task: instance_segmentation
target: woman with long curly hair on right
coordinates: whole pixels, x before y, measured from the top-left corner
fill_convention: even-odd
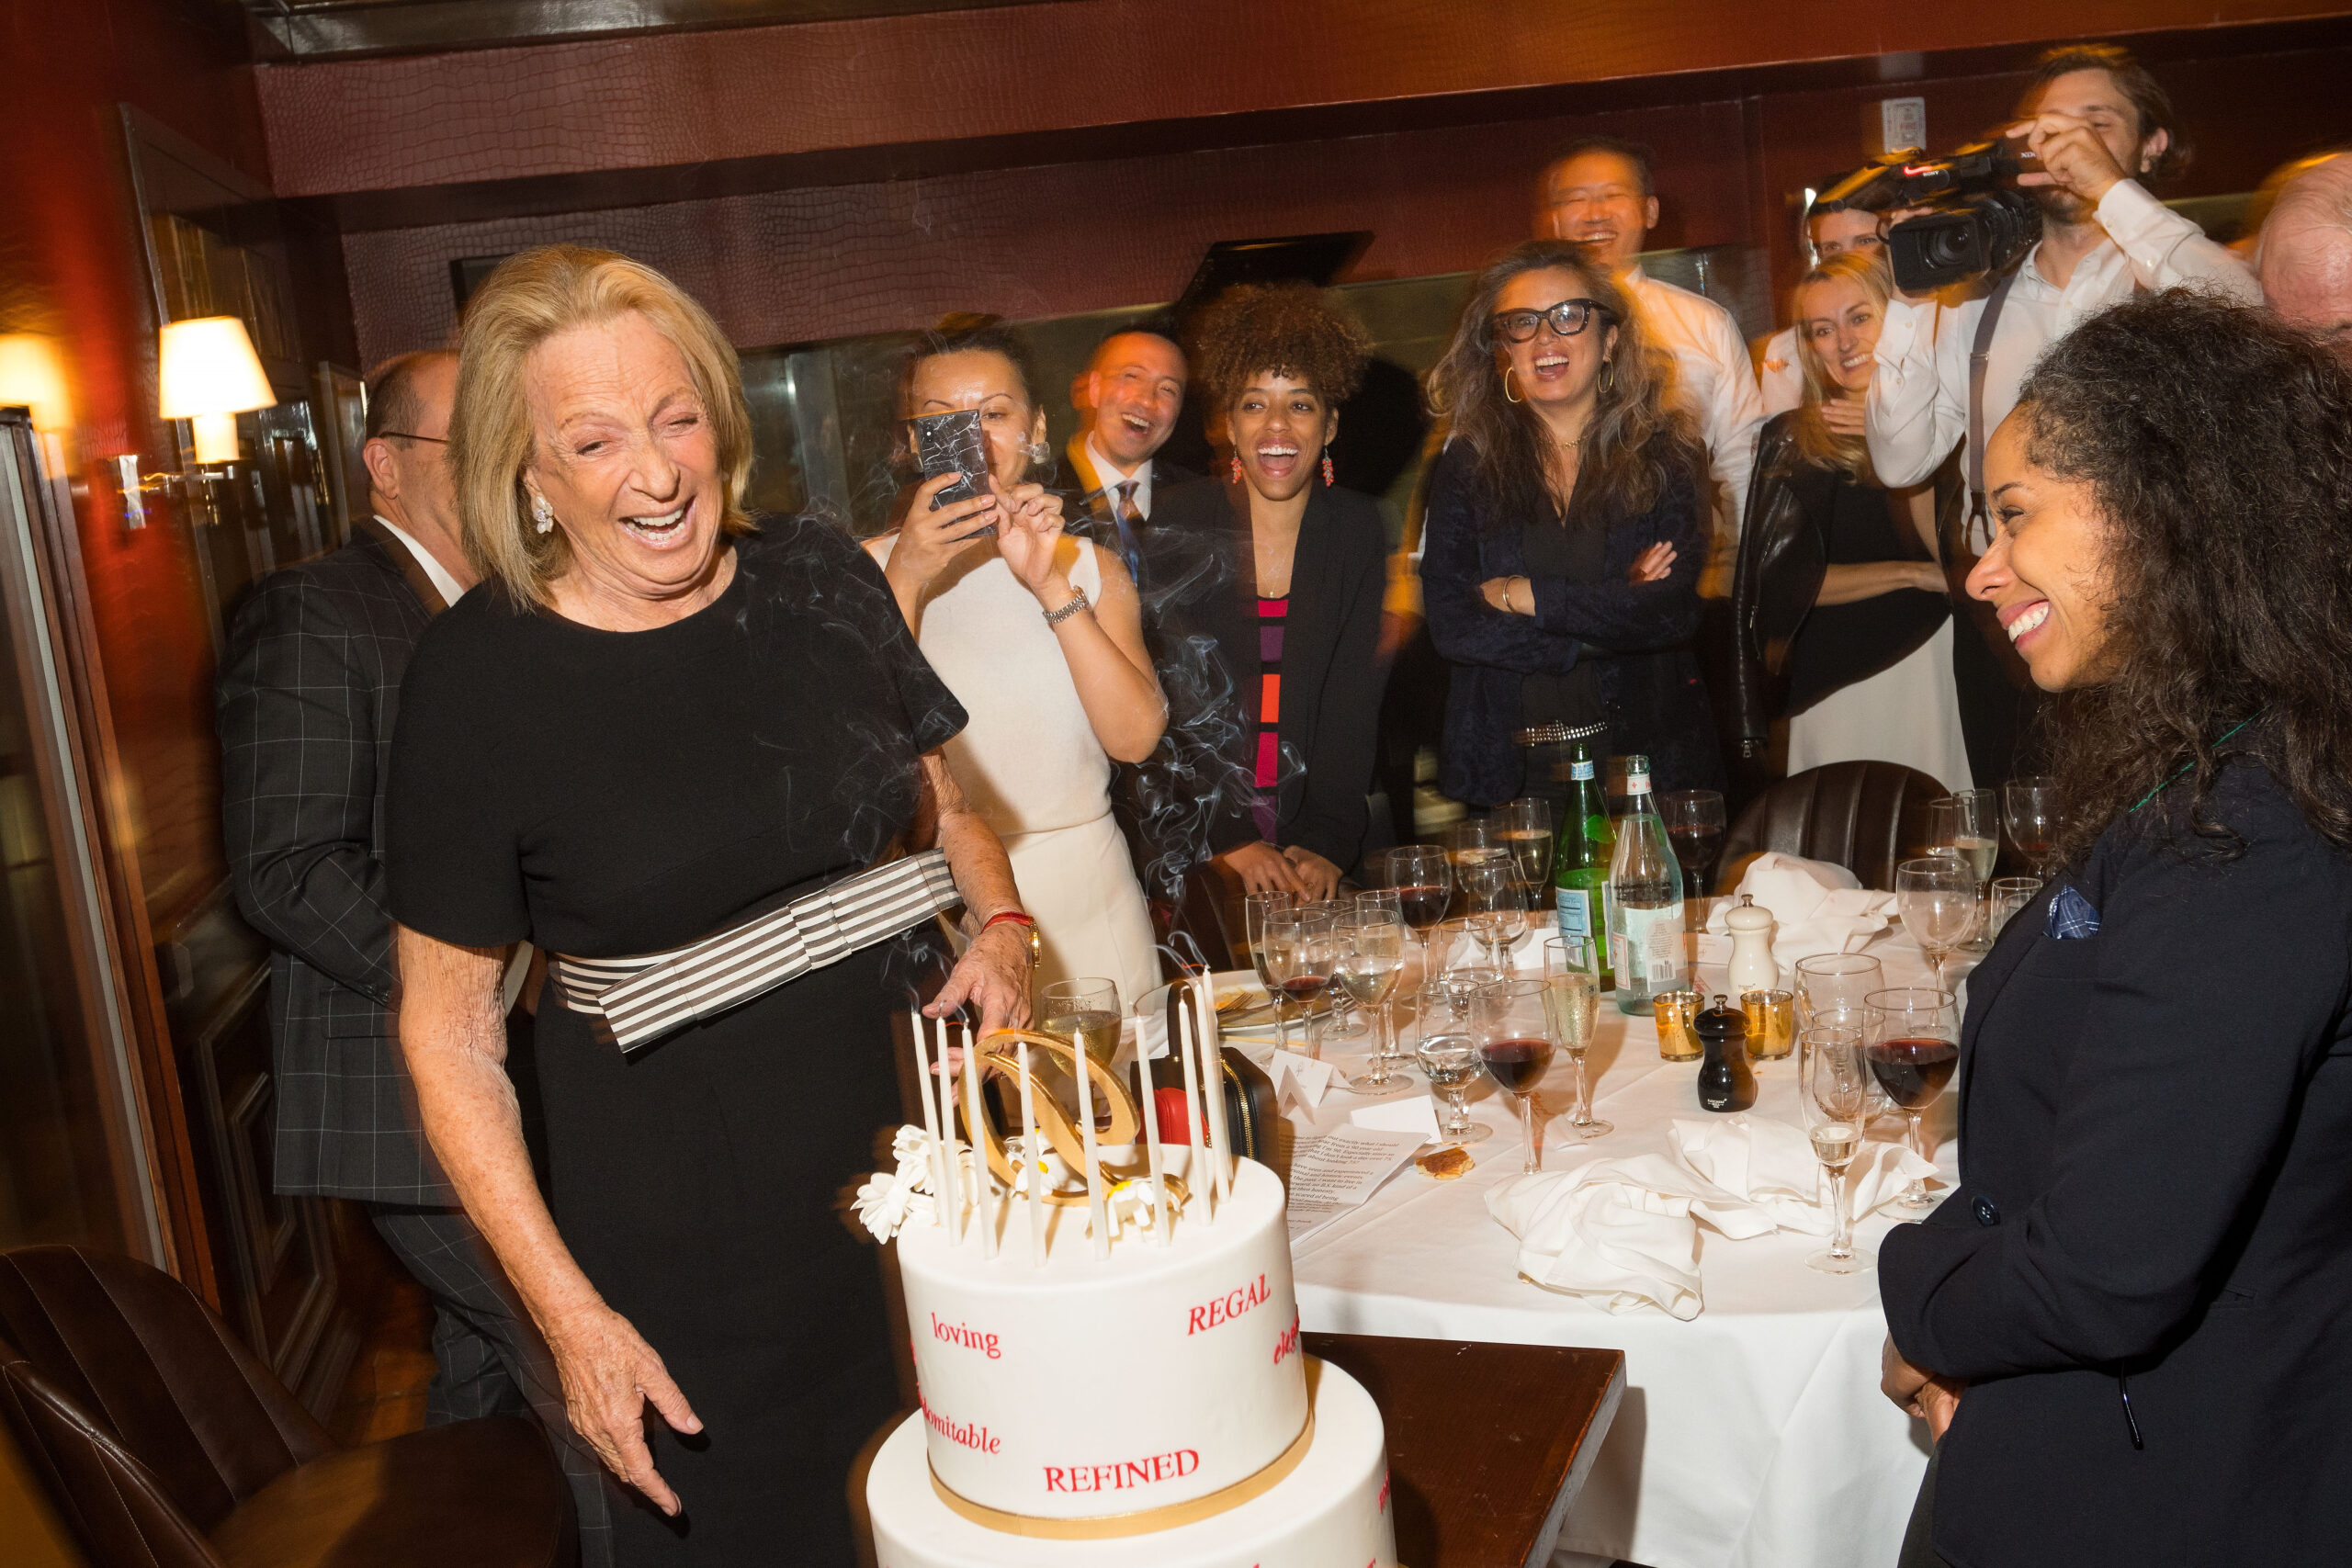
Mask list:
[[[2342,1407],[2352,1376],[2352,371],[2267,311],[2176,289],[2094,315],[2048,351],[1989,443],[1984,471],[1997,534],[1967,584],[1996,614],[2051,704],[2066,864],[1973,972],[1959,1046],[1960,1185],[1922,1224],[1897,1226],[1880,1251],[1887,1393],[1939,1440],[1902,1559],[1907,1568],[2352,1562],[2352,1512],[2343,1504],[2352,1438]]]
[[[1422,573],[1428,623],[1436,649],[1453,665],[1440,761],[1443,793],[1468,805],[1494,807],[1550,783],[1525,779],[1521,738],[1600,724],[1608,727],[1600,754],[1645,754],[1658,790],[1720,786],[1723,769],[1708,699],[1690,645],[1701,618],[1696,582],[1707,551],[1706,457],[1687,419],[1668,401],[1668,371],[1617,285],[1568,243],[1537,240],[1519,245],[1482,273],[1445,355],[1431,374],[1431,402],[1452,433],[1428,479]]]

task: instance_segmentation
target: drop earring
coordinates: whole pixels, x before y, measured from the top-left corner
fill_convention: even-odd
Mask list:
[[[552,531],[555,522],[551,508],[543,497],[537,497],[534,499],[532,510],[536,524],[536,533],[543,536]]]
[[[1328,489],[1334,484],[1334,468],[1332,461],[1328,453],[1321,458],[1321,471],[1323,481]]]
[[[1238,484],[1242,482],[1244,478],[1244,471],[1238,455],[1231,459],[1230,469],[1232,482]]]

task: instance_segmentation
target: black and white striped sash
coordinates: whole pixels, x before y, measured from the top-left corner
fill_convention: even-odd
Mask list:
[[[704,1019],[894,935],[961,901],[942,852],[934,850],[869,870],[684,948],[609,960],[553,956],[549,971],[570,1008],[595,1019],[624,1053],[633,1052],[688,1022]]]

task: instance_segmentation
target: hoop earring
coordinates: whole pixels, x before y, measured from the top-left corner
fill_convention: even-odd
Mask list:
[[[1327,489],[1334,484],[1334,468],[1332,460],[1328,453],[1321,458],[1321,475]]]
[[[1503,368],[1502,377],[1503,394],[1507,401],[1515,404],[1521,403],[1524,400],[1511,394],[1511,378],[1512,367],[1507,364]]]
[[[536,533],[541,536],[552,531],[555,522],[551,508],[543,497],[537,497],[533,503],[533,513],[536,523]]]
[[[1237,485],[1244,481],[1244,473],[1242,466],[1237,455],[1231,459],[1230,466],[1231,481]]]
[[[1605,357],[1602,362],[1600,389],[1602,393],[1607,393],[1613,386],[1613,370],[1611,359]]]

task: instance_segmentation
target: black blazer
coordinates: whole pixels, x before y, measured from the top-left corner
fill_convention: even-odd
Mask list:
[[[225,846],[239,911],[272,945],[270,1016],[275,1051],[275,1190],[419,1205],[453,1205],[458,1198],[424,1145],[389,1010],[394,983],[384,865],[382,795],[402,671],[431,615],[445,606],[411,554],[379,524],[367,520],[342,549],[266,577],[238,611],[216,682]]]
[[[1218,480],[1199,480],[1158,495],[1144,538],[1146,629],[1170,707],[1170,733],[1145,770],[1152,817],[1146,834],[1164,850],[1175,840],[1194,857],[1225,852],[1261,837],[1250,808],[1261,691],[1253,547],[1242,488]],[[1359,860],[1367,823],[1376,721],[1386,678],[1375,653],[1386,574],[1386,531],[1371,497],[1314,483],[1295,549],[1283,652],[1280,737],[1284,754],[1297,760],[1278,788],[1277,843],[1308,848],[1347,871]]]
[[[2337,1564],[2352,1562],[2352,1427],[2342,1409],[2352,1382],[2352,862],[2312,832],[2267,768],[2241,760],[2222,771],[2211,809],[2245,844],[2233,862],[2157,844],[2153,829],[2188,791],[2181,785],[2105,833],[2075,880],[2101,919],[2097,935],[2061,941],[2043,932],[2049,896],[2014,919],[1970,982],[1960,1091],[1962,1186],[1922,1224],[1894,1230],[1878,1266],[1893,1341],[1913,1363],[1970,1381],[1942,1447],[1933,1515],[1935,1549],[1959,1568]]]

